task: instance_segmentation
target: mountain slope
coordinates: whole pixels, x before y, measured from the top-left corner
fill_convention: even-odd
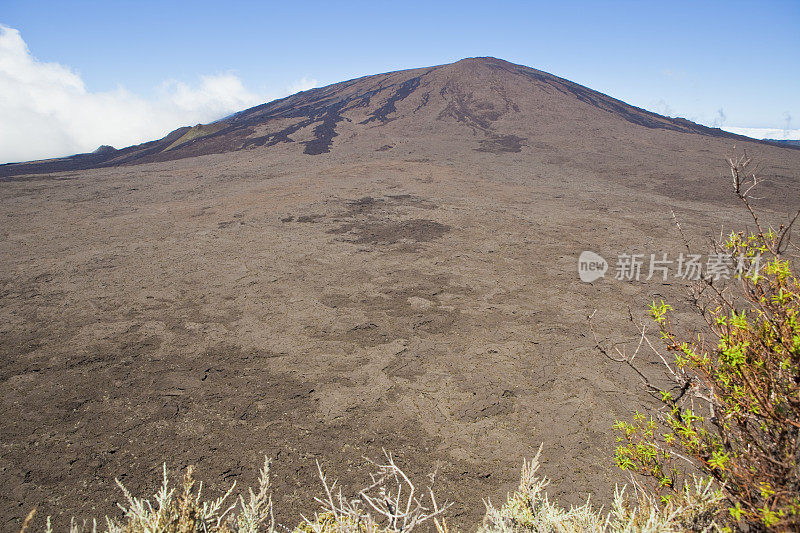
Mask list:
[[[604,135],[608,130],[628,126],[748,141],[752,140],[685,120],[665,117],[630,105],[606,95],[544,72],[492,58],[470,58],[448,65],[368,76],[307,91],[245,110],[213,124],[175,130],[162,139],[122,149],[36,162],[0,165],[0,177],[171,160],[201,155],[274,146],[283,143],[296,143],[304,155],[326,154],[345,142],[357,145],[370,129],[395,123],[392,129],[410,137],[472,135],[474,149],[499,153],[519,151],[537,140],[550,142],[590,135]],[[351,135],[346,142],[341,139],[343,129]]]

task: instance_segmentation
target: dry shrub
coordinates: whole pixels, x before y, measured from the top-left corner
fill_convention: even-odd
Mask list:
[[[686,484],[680,495],[664,505],[652,497],[640,492],[636,498],[626,498],[625,488],[616,488],[611,510],[607,513],[593,507],[588,500],[586,504],[565,509],[550,501],[545,489],[549,483],[546,477],[537,476],[541,446],[536,456],[523,464],[520,483],[516,491],[508,496],[506,503],[499,510],[488,502],[486,515],[479,533],[576,533],[581,532],[604,533],[654,533],[658,532],[665,533],[689,531],[714,531],[718,529],[716,522],[703,518],[713,515],[721,497],[719,491],[712,488],[710,484],[697,480],[692,484]]]
[[[384,463],[373,462],[376,472],[371,475],[371,483],[359,492],[357,498],[347,500],[340,490],[336,490],[336,482],[329,484],[321,466],[317,463],[318,471],[325,493],[325,498],[315,498],[322,506],[322,512],[315,514],[313,519],[304,519],[297,529],[297,533],[409,533],[422,523],[431,521],[439,533],[448,533],[447,525],[442,515],[450,507],[451,503],[445,502],[440,506],[437,502],[433,489],[437,471],[430,474],[428,488],[420,493],[412,481],[395,462],[392,454],[384,451]]]
[[[96,532],[104,529],[108,533],[256,533],[260,531],[274,533],[275,529],[269,480],[270,460],[266,459],[260,471],[258,490],[248,489],[248,499],[241,495],[233,503],[228,504],[235,487],[235,482],[225,494],[213,500],[202,501],[202,483],[197,484],[193,477],[193,467],[188,467],[179,492],[169,486],[166,463],[163,468],[163,477],[161,487],[151,500],[133,496],[120,481],[116,481],[126,500],[128,505],[117,504],[122,512],[122,518],[105,518],[104,528],[99,529],[96,521],[79,523],[73,518],[70,524],[70,533]],[[53,533],[51,522],[48,516],[46,527],[46,533]],[[33,510],[24,524],[22,531],[27,529]]]

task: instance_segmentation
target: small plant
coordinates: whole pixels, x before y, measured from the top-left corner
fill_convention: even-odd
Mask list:
[[[605,514],[600,510],[595,510],[590,503],[565,509],[551,502],[545,490],[549,482],[547,478],[537,476],[541,447],[533,460],[524,462],[519,486],[515,492],[509,495],[506,503],[499,510],[488,502],[486,516],[479,533],[576,533],[580,532],[603,533],[663,533],[689,531],[715,531],[719,529],[713,518],[721,497],[720,492],[712,488],[711,484],[698,479],[684,485],[676,498],[664,504],[643,492],[633,499],[627,498],[624,488],[615,490],[614,500],[610,512]]]
[[[536,455],[532,460],[523,462],[519,486],[507,499],[506,503],[498,509],[493,506],[490,501],[486,503],[487,509],[485,519],[479,533],[534,532],[549,532],[553,531],[568,532],[577,531],[595,532],[606,531],[607,519],[598,512],[594,510],[589,502],[582,506],[565,510],[555,504],[551,503],[545,490],[549,483],[548,479],[537,475],[542,447],[541,445]]]
[[[270,461],[266,458],[260,472],[259,485],[256,493],[250,488],[247,500],[240,494],[237,502],[227,504],[236,485],[235,481],[227,492],[215,500],[202,501],[202,483],[197,484],[193,477],[193,467],[188,467],[179,492],[169,486],[166,464],[164,463],[162,485],[152,500],[133,496],[119,480],[115,480],[127,501],[127,505],[117,504],[123,514],[121,519],[105,517],[105,532],[110,533],[250,533],[264,532],[274,533],[275,529],[269,479]],[[69,533],[98,532],[98,525],[96,519],[89,525],[85,522],[79,524],[72,518]],[[25,520],[21,532],[26,532],[35,513],[35,508]],[[46,533],[53,533],[51,522],[48,516],[46,527]]]
[[[255,533],[264,529],[270,532],[274,532],[274,522],[271,497],[269,493],[269,477],[270,461],[266,458],[260,473],[258,493],[249,488],[249,500],[240,495],[238,500],[239,514],[233,514],[237,507],[236,503],[226,506],[227,501],[236,486],[235,482],[225,494],[214,500],[202,502],[202,482],[195,489],[192,466],[188,467],[183,481],[182,490],[175,497],[175,489],[170,489],[165,464],[162,485],[155,497],[155,506],[148,500],[136,498],[117,480],[118,485],[128,501],[128,507],[118,505],[123,512],[123,520],[119,522],[107,519],[109,533],[168,533],[211,532],[226,533],[235,531],[239,533]]]
[[[360,491],[357,499],[347,500],[340,490],[336,492],[336,481],[329,485],[321,466],[317,463],[318,472],[325,492],[325,498],[315,498],[323,507],[323,512],[315,514],[312,520],[304,518],[297,531],[308,533],[409,533],[420,524],[432,520],[438,533],[448,533],[447,525],[442,515],[452,505],[446,501],[440,507],[433,492],[436,472],[430,474],[430,482],[426,491],[419,495],[414,484],[406,474],[397,466],[391,453],[384,451],[385,463],[372,462],[377,471],[371,475],[372,483]]]

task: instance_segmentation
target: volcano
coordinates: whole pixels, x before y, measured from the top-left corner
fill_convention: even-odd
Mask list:
[[[654,114],[551,74],[492,58],[473,58],[446,65],[373,75],[307,91],[242,111],[220,121],[178,129],[158,141],[64,158],[0,166],[0,354],[2,467],[0,471],[2,529],[17,529],[31,507],[57,522],[116,513],[116,476],[135,494],[153,494],[163,461],[173,468],[193,463],[210,496],[236,482],[252,486],[265,453],[271,457],[278,520],[290,527],[317,509],[313,497],[321,494],[315,460],[352,495],[365,485],[370,464],[386,448],[418,483],[438,463],[438,493],[456,502],[447,521],[464,530],[480,523],[486,497],[499,502],[517,484],[519,466],[544,443],[542,471],[552,479],[551,495],[566,503],[609,502],[615,483],[627,482],[613,464],[613,422],[650,403],[636,374],[597,353],[585,318],[595,310],[596,327],[607,340],[636,338],[635,323],[655,298],[671,302],[679,314],[687,310],[684,279],[651,274],[645,261],[639,279],[616,279],[614,263],[621,254],[677,258],[688,242],[701,253],[711,237],[746,226],[747,218],[730,189],[725,157],[744,150],[762,163],[758,174],[766,180],[755,203],[766,219],[778,222],[800,207],[800,150]],[[587,284],[578,277],[577,260],[585,250],[609,262],[606,276]],[[660,362],[640,357],[656,373]]]
[[[427,146],[433,138],[439,143],[449,138],[476,150],[498,154],[542,150],[542,142],[562,152],[584,148],[602,151],[618,148],[610,140],[629,142],[643,133],[641,129],[700,135],[748,143],[754,140],[678,118],[670,118],[646,111],[569,81],[535,69],[492,58],[469,58],[452,64],[368,76],[304,92],[248,109],[211,124],[179,128],[161,139],[119,150],[104,146],[92,153],[38,162],[0,165],[0,176],[64,171],[162,161],[293,143],[303,154],[312,156],[338,151],[370,149],[369,143],[392,136],[414,150],[414,139]],[[384,144],[371,149],[392,150],[394,145]]]

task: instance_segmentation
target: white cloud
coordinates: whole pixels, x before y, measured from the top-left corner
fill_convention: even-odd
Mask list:
[[[716,128],[721,128],[724,123],[725,123],[727,119],[727,115],[725,113],[723,108],[719,108],[715,117],[711,124],[711,127]]]
[[[319,86],[319,82],[315,79],[309,79],[305,77],[290,85],[287,89],[287,94],[293,94],[301,91],[305,91]]]
[[[800,140],[800,129],[765,128],[731,127],[724,126],[722,129],[729,132],[758,139],[792,140]]]
[[[724,125],[728,118],[724,108],[719,108],[709,121],[709,114],[702,117],[693,117],[695,116],[684,117],[693,122],[715,128],[719,128],[725,131],[758,139],[789,140],[800,140],[800,129],[791,129],[792,117],[788,111],[783,113],[784,127],[780,128],[746,127],[728,126]],[[647,109],[653,112],[669,117],[682,116],[674,110],[665,100],[660,99],[649,102]]]
[[[669,117],[674,116],[674,110],[667,103],[664,99],[658,99],[650,102],[648,108],[651,111],[659,114],[665,116]]]
[[[156,98],[147,99],[119,87],[115,91],[91,92],[77,73],[63,65],[38,61],[29,50],[18,30],[0,25],[0,162],[20,161],[61,156],[90,151],[105,143],[119,148],[159,138],[177,127],[209,122],[243,109],[317,85],[316,80],[303,79],[274,94],[258,94],[247,89],[236,75],[229,73],[201,76],[197,84],[191,85],[175,80],[168,80],[163,83]]]

